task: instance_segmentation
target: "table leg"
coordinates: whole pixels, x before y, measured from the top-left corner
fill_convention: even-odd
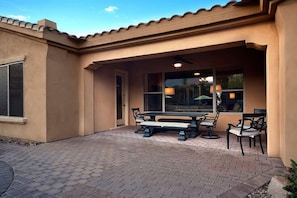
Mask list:
[[[198,128],[199,124],[197,124],[197,122],[196,117],[192,117],[191,123],[190,126],[190,131],[189,138],[194,138],[198,136],[199,134]]]
[[[145,127],[144,133],[143,137],[148,137],[152,136],[152,129],[149,127]]]
[[[181,141],[185,141],[187,139],[185,131],[181,130],[179,133],[179,135],[178,140]]]

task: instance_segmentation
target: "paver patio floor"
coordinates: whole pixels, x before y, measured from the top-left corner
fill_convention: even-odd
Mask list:
[[[269,158],[261,153],[259,146],[249,148],[248,141],[244,142],[245,157],[241,155],[239,144],[233,136],[231,140],[230,150],[226,150],[226,139],[224,133],[220,133],[221,139],[204,139],[199,137],[185,141],[177,141],[177,133],[158,133],[149,138],[143,138],[141,134],[134,134],[135,127],[126,127],[118,129],[97,133],[93,135],[72,138],[64,140],[27,147],[11,144],[0,144],[0,161],[4,162],[13,168],[13,180],[8,189],[0,197],[113,197],[117,198],[126,197],[144,198],[149,197],[163,198],[168,197],[243,197],[256,188],[261,186],[270,180],[272,176],[282,174],[286,171],[280,159],[276,158]],[[1,183],[5,183],[2,179]]]

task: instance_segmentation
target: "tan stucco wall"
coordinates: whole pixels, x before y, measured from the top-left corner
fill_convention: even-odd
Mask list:
[[[47,56],[46,79],[47,79],[46,84],[47,94],[46,98],[47,118],[47,141],[51,141],[56,140],[77,136],[79,135],[79,97],[78,99],[79,93],[79,72],[78,57],[77,55],[67,51],[67,50],[56,47],[49,47]]]
[[[296,13],[297,8],[297,1],[293,0],[289,0],[279,6],[277,11],[276,18],[276,23],[279,35],[279,42],[280,66],[279,81],[280,97],[280,109],[279,114],[280,114],[278,122],[280,122],[280,137],[281,157],[283,161],[286,166],[290,166],[290,159],[297,161],[297,131],[296,133],[297,125],[296,119],[297,109],[296,99],[297,97],[297,83],[296,79],[297,69],[297,58],[296,54],[297,44],[296,36],[297,28],[296,14],[295,15],[292,13]]]
[[[144,61],[130,69],[129,77],[130,83],[130,93],[129,97],[130,101],[129,108],[137,106],[143,107],[142,94],[142,81],[137,83],[136,79],[143,78],[143,73],[148,72],[159,72],[161,67],[163,72],[171,69],[159,64],[150,62],[149,56],[154,55],[173,52],[173,51],[190,50],[193,52],[205,51],[205,47],[214,46],[221,44],[243,41],[247,43],[253,43],[267,47],[266,54],[266,62],[267,66],[266,71],[266,94],[263,87],[257,85],[264,82],[258,76],[256,81],[246,79],[246,101],[245,112],[252,112],[253,108],[258,108],[265,107],[269,110],[267,117],[269,123],[268,132],[269,130],[268,141],[268,155],[275,157],[279,156],[279,135],[278,110],[278,88],[278,75],[279,71],[278,60],[278,36],[273,22],[268,22],[235,28],[217,32],[186,37],[154,43],[145,44],[136,46],[126,46],[120,49],[116,49],[106,50],[99,53],[87,54],[82,57],[82,67],[86,67],[95,61],[103,62],[111,60],[115,60],[125,62],[124,58],[132,61],[134,56],[136,60],[140,60],[142,56]],[[221,59],[214,59],[208,54],[205,60],[201,59],[197,59],[197,64],[201,67],[209,67],[209,64],[217,68],[221,63]],[[218,124],[217,130],[225,130],[227,121],[238,119],[238,115],[222,115]],[[235,59],[235,55],[226,53],[224,58],[231,61]],[[267,98],[267,102],[257,100],[253,94],[263,99]],[[129,123],[134,124],[131,114],[129,117]],[[248,91],[254,92],[250,98]],[[102,66],[108,68],[111,64],[107,64]],[[256,89],[248,88],[256,85]],[[171,63],[166,64],[171,68]],[[251,77],[255,74],[250,73]],[[212,64],[209,63],[211,59]],[[104,109],[100,109],[104,112]],[[101,67],[99,62],[99,67]]]
[[[94,113],[94,131],[96,132],[113,129],[117,127],[116,110],[116,77],[117,73],[122,73],[127,71],[125,64],[113,64],[106,67],[101,67],[94,71],[94,109],[93,107]],[[129,112],[123,112],[124,117],[130,114],[128,107],[129,101],[129,97],[125,97],[127,98],[123,100],[125,111]],[[125,87],[127,92],[128,93],[131,88],[129,87]]]
[[[46,141],[46,65],[47,45],[39,40],[35,39],[33,40],[29,37],[25,37],[20,35],[16,35],[6,32],[0,31],[0,41],[1,45],[0,50],[0,60],[11,59],[22,56],[26,56],[24,63],[24,116],[28,121],[24,124],[16,124],[0,122],[0,135],[25,139],[39,141]]]

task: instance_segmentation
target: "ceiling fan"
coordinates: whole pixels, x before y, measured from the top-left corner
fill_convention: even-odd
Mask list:
[[[193,62],[191,62],[191,61],[184,58],[180,56],[174,56],[174,61],[173,66],[176,68],[180,68],[181,67],[183,62],[189,64],[193,64]]]

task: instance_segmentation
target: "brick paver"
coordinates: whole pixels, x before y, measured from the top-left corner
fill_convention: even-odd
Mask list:
[[[13,180],[13,171],[12,169],[9,165],[2,161],[0,161],[0,196],[7,190]]]
[[[243,197],[256,188],[267,182],[275,175],[284,174],[286,170],[279,158],[268,158],[267,155],[263,155],[258,147],[249,148],[247,141],[244,144],[246,156],[241,155],[239,144],[235,139],[231,139],[230,150],[226,150],[226,139],[223,132],[220,139],[210,140],[199,137],[185,141],[177,141],[177,133],[160,133],[148,138],[143,138],[141,134],[136,134],[132,131],[136,128],[128,127],[99,133],[93,135],[68,139],[29,147],[10,144],[0,144],[0,159],[12,168],[15,173],[7,174],[14,176],[11,184],[1,197],[104,197],[118,198],[127,197],[143,198],[148,197],[179,197]],[[4,181],[1,176],[0,185],[10,183],[9,177]],[[10,173],[4,170],[4,174]]]

